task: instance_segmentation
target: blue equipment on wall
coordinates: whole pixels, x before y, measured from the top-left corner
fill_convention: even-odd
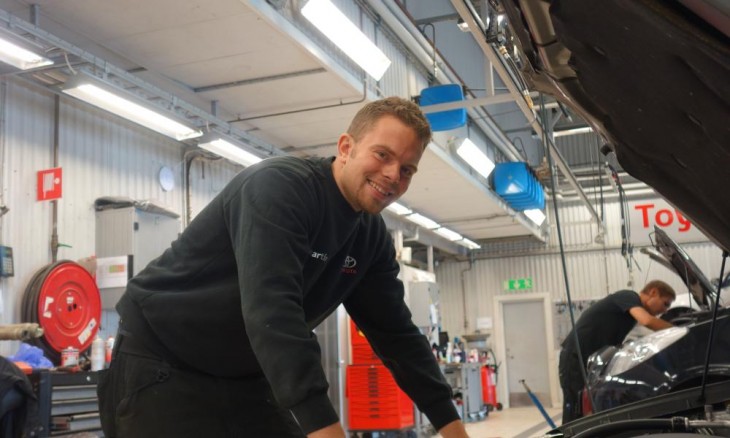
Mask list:
[[[538,209],[543,210],[545,206],[544,190],[542,186],[527,164],[523,162],[505,162],[496,164],[493,174],[493,183],[495,192],[505,200],[515,211],[522,211],[532,209]]]
[[[438,104],[459,101],[464,101],[463,86],[456,84],[445,84],[422,89],[419,102],[421,107]],[[466,108],[455,109],[425,114],[433,131],[440,131],[449,130],[464,126],[466,123]]]

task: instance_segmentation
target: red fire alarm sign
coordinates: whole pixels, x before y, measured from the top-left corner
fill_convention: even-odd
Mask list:
[[[40,201],[57,199],[62,197],[62,167],[43,170],[37,172],[37,200]]]

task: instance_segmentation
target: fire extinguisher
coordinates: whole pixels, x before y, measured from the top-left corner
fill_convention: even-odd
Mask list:
[[[497,366],[495,357],[495,364],[486,364],[482,367],[481,372],[482,388],[483,402],[489,412],[495,409],[502,410],[502,404],[497,401],[497,390],[496,386],[497,382]],[[490,351],[490,352],[494,358],[494,354]]]

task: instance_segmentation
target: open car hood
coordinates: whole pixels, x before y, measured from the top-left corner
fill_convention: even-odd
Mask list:
[[[520,69],[533,89],[550,94],[577,112],[607,141],[624,170],[649,185],[681,211],[722,249],[730,250],[730,207],[725,190],[730,186],[730,87],[730,38],[726,35],[728,18],[727,11],[722,10],[722,2],[699,0],[690,3],[704,7],[706,13],[694,12],[678,1],[646,0],[554,0],[550,1],[502,0],[502,4],[526,61]],[[716,18],[708,21],[702,16]]]
[[[710,309],[714,306],[716,293],[710,282],[685,251],[662,230],[655,226],[654,231],[654,245],[656,252],[646,251],[648,255],[665,266],[673,268],[684,281],[697,304],[704,309]],[[657,257],[663,257],[659,260]]]

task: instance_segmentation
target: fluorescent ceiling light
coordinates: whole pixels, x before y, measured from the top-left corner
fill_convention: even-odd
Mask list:
[[[231,141],[224,139],[222,135],[214,133],[209,133],[202,137],[197,146],[237,163],[247,166],[260,162],[262,158],[248,152],[235,144]]]
[[[454,242],[469,249],[480,249],[481,247],[480,245],[466,238],[463,238],[462,240]]]
[[[435,229],[441,227],[438,223],[418,213],[414,213],[404,217],[408,220],[428,229]]]
[[[4,38],[0,38],[0,61],[1,61],[14,66],[17,68],[24,70],[40,67],[53,64],[53,61],[8,40]]]
[[[557,131],[553,132],[553,137],[558,137],[571,135],[589,133],[593,132],[592,128],[590,127],[582,127],[580,128],[576,128]]]
[[[305,17],[346,54],[376,80],[380,80],[391,62],[379,48],[369,40],[363,32],[354,24],[335,6],[328,0],[309,0],[301,11]]]
[[[105,110],[177,140],[183,140],[198,137],[202,135],[201,131],[176,120],[174,116],[167,116],[155,109],[149,109],[149,102],[144,102],[141,98],[91,75],[80,71],[63,85],[63,92]]]
[[[542,210],[538,209],[530,209],[528,210],[524,210],[523,213],[532,221],[537,225],[539,226],[543,223],[546,218],[546,217]]]
[[[397,215],[405,215],[413,213],[412,210],[396,202],[392,203],[385,208],[389,210]]]
[[[495,163],[470,140],[467,138],[462,141],[461,145],[457,148],[456,152],[462,159],[479,173],[486,178],[488,177],[495,167]]]
[[[433,230],[438,234],[447,239],[451,241],[457,241],[463,239],[463,236],[447,228],[443,227]]]

